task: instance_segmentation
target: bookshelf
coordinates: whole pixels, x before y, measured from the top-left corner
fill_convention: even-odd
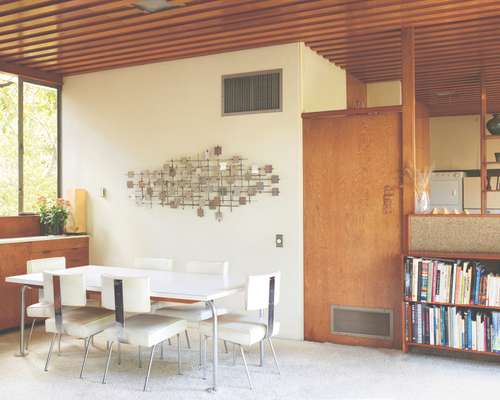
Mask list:
[[[408,352],[410,348],[417,349],[434,350],[452,353],[464,353],[492,357],[500,361],[500,353],[496,341],[500,333],[500,328],[493,328],[493,320],[500,324],[500,300],[496,291],[500,276],[500,253],[483,253],[411,251],[403,258],[403,301],[402,305],[403,351]]]

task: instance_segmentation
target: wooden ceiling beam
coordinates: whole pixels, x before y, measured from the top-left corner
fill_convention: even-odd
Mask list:
[[[17,75],[29,80],[34,80],[38,82],[47,84],[58,87],[62,86],[62,75],[58,73],[44,71],[20,65],[5,62],[0,60],[0,71],[9,73]]]

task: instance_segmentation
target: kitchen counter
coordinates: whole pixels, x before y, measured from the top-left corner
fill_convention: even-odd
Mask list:
[[[89,238],[89,235],[48,235],[44,236],[36,236],[26,237],[4,238],[0,238],[0,245],[5,244],[22,243],[40,241],[55,240],[59,240],[79,238]]]

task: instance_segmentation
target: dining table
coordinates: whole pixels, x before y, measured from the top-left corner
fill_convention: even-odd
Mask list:
[[[87,292],[98,293],[102,291],[102,284],[101,275],[106,274],[111,274],[115,276],[146,276],[150,278],[151,300],[187,303],[204,302],[210,308],[212,315],[213,341],[212,374],[212,385],[206,390],[211,391],[217,391],[218,347],[218,324],[216,301],[223,298],[234,295],[244,290],[245,285],[243,281],[232,276],[168,271],[117,267],[115,266],[89,265],[71,268],[75,273],[82,272],[85,278]],[[43,273],[32,273],[22,275],[10,276],[6,278],[6,282],[20,285],[20,319],[19,356],[25,356],[29,354],[25,348],[25,312],[26,308],[25,293],[28,288],[43,288]]]

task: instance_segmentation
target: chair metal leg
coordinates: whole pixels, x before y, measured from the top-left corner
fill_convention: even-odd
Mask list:
[[[177,371],[178,375],[181,375],[181,345],[180,334],[177,334],[177,350],[178,356]],[[186,332],[187,334],[187,331]]]
[[[102,381],[102,384],[105,384],[106,382],[107,375],[109,368],[110,361],[112,352],[113,342],[110,342],[110,344],[107,358],[106,365]]]
[[[61,344],[62,334],[59,334],[58,343],[58,354],[60,357],[61,353]]]
[[[207,354],[207,336],[203,334],[203,338],[202,343],[203,341],[202,356],[203,354],[202,361],[203,379],[206,379],[206,372]]]
[[[83,377],[83,373],[86,363],[92,338],[94,337],[92,335],[91,337],[86,339],[85,352],[80,374],[80,379],[84,378]]]
[[[223,341],[225,349],[225,353],[227,354],[229,353],[228,346],[226,340]]]
[[[199,336],[199,366],[201,369],[203,362],[203,336],[200,331]]]
[[[142,359],[141,352],[142,354],[141,347],[141,346],[138,346],[138,364],[139,368],[142,368]]]
[[[246,372],[249,384],[251,390],[253,390],[253,386],[249,372],[247,363],[243,347],[240,344],[240,352],[242,356]]]
[[[152,348],[149,363],[147,373],[143,389],[144,393],[146,391],[150,375],[155,350],[157,345],[155,344]]]
[[[122,358],[121,353],[121,343],[119,342],[117,342],[118,359],[118,365],[121,365]],[[111,345],[112,347],[112,343],[111,341]]]
[[[28,351],[32,336],[36,319],[33,319],[30,330],[27,342],[26,343],[26,348],[25,346],[26,351]]]
[[[189,335],[188,331],[186,329],[185,333],[186,341],[187,341],[187,345],[188,349],[191,349],[191,347]]]
[[[161,352],[160,356],[161,360],[164,360],[164,342],[165,341],[161,342],[160,346]]]
[[[263,340],[259,342],[259,366],[261,367],[263,366],[264,358],[264,342]]]
[[[48,367],[51,357],[55,340],[58,334],[59,333],[54,333],[52,338],[50,344],[49,350],[44,370],[46,372],[48,371]]]
[[[236,365],[236,344],[233,343],[233,366]]]
[[[168,339],[168,345],[171,346],[171,339]]]
[[[273,356],[276,367],[278,371],[278,374],[281,374],[277,358],[273,344],[271,339],[269,336],[268,340]]]

